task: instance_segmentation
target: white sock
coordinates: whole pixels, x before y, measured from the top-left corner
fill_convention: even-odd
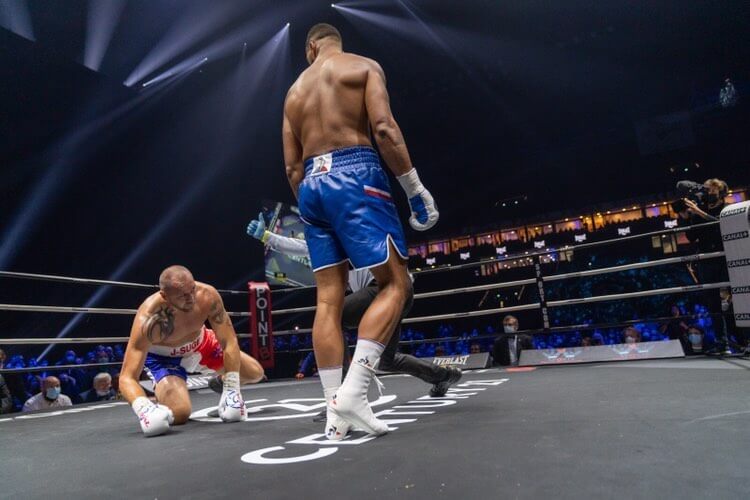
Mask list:
[[[341,365],[336,367],[322,368],[318,372],[327,402],[328,402],[333,395],[340,386],[342,382],[342,369]]]
[[[366,393],[373,376],[375,368],[379,361],[385,346],[375,341],[364,339],[358,339],[350,367],[343,385],[348,389],[347,392],[352,391],[355,393]]]
[[[374,370],[376,367],[384,350],[385,346],[378,342],[366,339],[358,339],[352,360],[352,367],[356,363],[362,364]]]

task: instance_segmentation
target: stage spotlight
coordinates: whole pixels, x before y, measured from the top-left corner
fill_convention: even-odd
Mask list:
[[[191,72],[208,61],[208,57],[205,57],[196,62],[185,61],[156,77],[142,84],[144,88],[156,83],[163,81],[172,77]]]
[[[30,14],[26,0],[12,0],[10,1],[4,1],[0,2],[0,26],[9,30],[20,36],[32,41],[36,41],[33,31]]]
[[[141,81],[202,40],[234,19],[242,7],[242,2],[229,3],[225,2],[219,6],[215,6],[212,2],[207,9],[199,2],[190,9],[185,10],[179,18],[173,23],[165,34],[130,74],[124,83],[128,87],[133,86],[136,82]]]
[[[89,4],[87,24],[87,32],[84,55],[84,65],[89,68],[95,71],[99,70],[113,34],[116,27],[125,4],[125,0],[89,0]]]

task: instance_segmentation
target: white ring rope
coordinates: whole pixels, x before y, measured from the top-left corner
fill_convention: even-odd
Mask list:
[[[414,274],[462,269],[480,266],[486,264],[531,258],[555,253],[575,251],[594,247],[657,235],[681,232],[716,225],[718,221],[709,222],[681,227],[666,229],[594,242],[569,245],[555,249],[550,249],[511,256],[500,260],[492,259],[453,266],[438,267],[433,269],[418,269],[410,271]],[[116,286],[135,288],[159,289],[159,285],[117,281],[44,274],[17,272],[0,270],[0,277],[62,282],[81,284]],[[284,293],[315,288],[315,284],[309,286],[274,289],[272,292]],[[218,292],[227,294],[248,295],[248,290],[231,290],[219,289]]]

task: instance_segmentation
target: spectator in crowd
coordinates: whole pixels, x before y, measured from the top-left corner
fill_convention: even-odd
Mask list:
[[[42,381],[41,388],[41,392],[33,396],[24,403],[23,408],[23,412],[52,408],[72,406],[72,402],[69,397],[61,393],[61,386],[60,381],[57,377],[49,376]]]
[[[586,335],[581,337],[581,339],[580,343],[581,347],[590,347],[594,344],[593,343],[591,336]]]
[[[70,395],[71,401],[75,404],[81,403],[79,394],[84,386],[80,384],[77,378],[69,374],[70,370],[68,372],[59,372],[58,377],[61,383],[61,392]]]
[[[703,353],[704,349],[703,343],[705,338],[704,331],[697,325],[690,325],[687,330],[688,348],[685,353],[694,355]]]
[[[106,372],[100,372],[93,378],[93,387],[87,391],[80,394],[81,402],[88,403],[102,401],[108,401],[116,399],[116,393],[112,386],[112,376]]]
[[[687,337],[686,337],[688,326],[683,319],[679,318],[682,316],[682,312],[678,304],[673,304],[670,308],[670,315],[671,319],[666,323],[662,324],[659,329],[660,332],[667,335],[670,340],[679,340],[681,343],[685,352],[687,352]]]
[[[477,354],[481,352],[481,346],[477,343],[472,343],[470,346],[470,354]]]
[[[627,326],[623,331],[622,335],[623,339],[622,342],[626,344],[630,344],[637,343],[641,342],[641,333],[636,327],[632,326]]]
[[[4,414],[11,413],[14,408],[13,399],[9,387],[8,387],[2,374],[0,374],[0,414]]]
[[[118,344],[114,346],[114,360],[117,361],[122,361],[124,358],[124,350],[122,345]],[[249,345],[249,341],[245,341],[248,343]]]
[[[317,373],[317,367],[316,360],[314,355],[314,351],[310,351],[304,358],[300,360],[299,366],[295,378],[299,380],[303,379],[307,376],[311,376]]]
[[[6,360],[6,354],[4,350],[0,349],[0,369],[4,369],[5,368]]]
[[[518,319],[514,316],[508,315],[503,318],[503,332],[495,341],[493,347],[493,358],[497,364],[505,366],[513,364],[517,364],[523,349],[533,349],[532,340],[531,336],[526,334],[518,334],[519,324]]]

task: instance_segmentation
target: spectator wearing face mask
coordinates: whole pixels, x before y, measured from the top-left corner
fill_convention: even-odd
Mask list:
[[[87,403],[102,401],[108,401],[116,399],[116,393],[112,386],[112,377],[109,373],[101,372],[96,375],[93,380],[93,388],[80,394],[82,402]]]
[[[61,393],[61,386],[60,381],[57,377],[49,376],[42,380],[41,388],[41,392],[33,396],[24,403],[22,411],[26,412],[30,411],[61,407],[72,406],[72,403],[69,397]]]
[[[704,340],[705,336],[703,330],[699,326],[695,325],[691,325],[688,329],[687,334],[687,339],[688,341],[686,354],[691,355],[702,354],[704,351]]]
[[[628,344],[632,344],[641,342],[641,334],[639,330],[633,326],[629,326],[623,330],[623,343]]]
[[[518,364],[523,349],[533,349],[533,345],[531,336],[527,334],[518,334],[519,324],[518,319],[514,316],[508,315],[503,318],[503,332],[495,341],[493,347],[493,358],[496,363],[505,366]]]

